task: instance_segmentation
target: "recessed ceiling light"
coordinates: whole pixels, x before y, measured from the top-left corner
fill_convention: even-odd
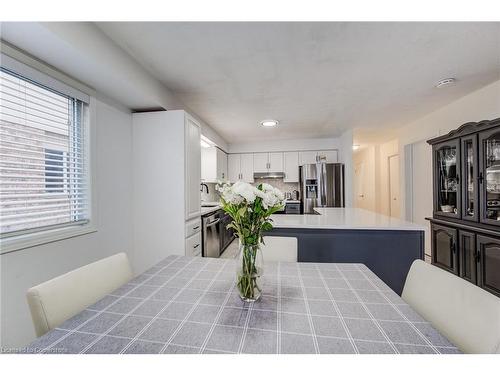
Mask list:
[[[452,84],[456,82],[456,79],[454,78],[445,78],[447,79],[443,79],[439,81],[438,81],[435,87],[438,88],[439,88]]]
[[[264,120],[260,122],[261,125],[265,127],[272,127],[277,126],[279,122],[277,120],[273,120],[269,119],[270,120]]]
[[[355,150],[359,149],[360,145],[358,144],[353,144],[352,147],[353,150]]]

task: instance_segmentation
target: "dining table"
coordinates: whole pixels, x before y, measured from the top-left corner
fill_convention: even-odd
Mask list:
[[[25,353],[109,353],[236,354],[244,353],[297,354],[399,353],[448,354],[461,353],[458,349],[406,303],[364,264],[342,263],[278,262],[265,264],[261,282],[262,294],[259,300],[247,303],[240,299],[236,284],[237,260],[170,255],[166,258],[39,338],[23,349]]]

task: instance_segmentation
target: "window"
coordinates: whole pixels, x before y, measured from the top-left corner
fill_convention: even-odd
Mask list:
[[[2,66],[0,73],[0,232],[1,238],[10,238],[20,235],[71,226],[87,224],[90,218],[90,199],[87,146],[88,138],[87,124],[88,112],[88,102],[33,81]]]

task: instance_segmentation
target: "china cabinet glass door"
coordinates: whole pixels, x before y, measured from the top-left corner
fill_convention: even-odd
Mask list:
[[[477,149],[477,135],[474,135],[462,138],[462,175],[462,219],[473,221],[478,221],[478,213],[479,209],[478,198],[479,198],[478,191],[478,172]]]
[[[496,129],[479,133],[480,159],[480,171],[479,180],[481,184],[481,194],[482,202],[481,222],[500,226],[500,130]]]
[[[436,186],[435,190],[436,194],[435,199],[435,213],[438,215],[460,218],[461,193],[460,182],[459,140],[453,140],[435,146],[435,182]]]

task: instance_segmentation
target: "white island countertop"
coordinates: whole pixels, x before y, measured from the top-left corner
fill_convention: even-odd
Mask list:
[[[316,214],[295,215],[291,214],[276,214],[271,216],[274,228],[293,228],[316,229],[348,229],[371,230],[397,230],[424,231],[425,227],[411,222],[358,208],[315,208]]]

